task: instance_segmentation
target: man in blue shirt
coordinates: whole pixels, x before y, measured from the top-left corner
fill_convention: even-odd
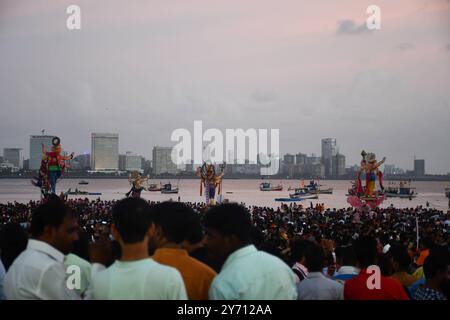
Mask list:
[[[226,300],[248,300],[253,299],[260,300],[264,299],[269,300],[279,299],[288,300],[293,300],[297,298],[297,294],[294,273],[283,261],[272,255],[258,250],[250,243],[251,220],[249,211],[242,205],[227,203],[211,208],[204,217],[204,223],[206,231],[205,244],[211,254],[218,260],[225,260],[223,267],[210,286],[209,298],[213,300],[221,299]]]

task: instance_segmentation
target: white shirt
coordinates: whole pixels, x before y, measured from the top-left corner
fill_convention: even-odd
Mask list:
[[[6,273],[5,269],[1,260],[0,261],[0,300],[4,300],[5,299],[4,292],[4,283],[5,273]]]
[[[343,285],[337,282],[326,277],[320,272],[310,272],[307,278],[298,284],[298,300],[343,300]]]
[[[45,242],[30,239],[26,249],[15,260],[6,274],[4,288],[6,298],[12,300],[67,300],[80,299],[76,292],[68,288],[66,280],[67,278],[66,269],[64,265],[64,254]]]
[[[187,300],[187,294],[183,280],[178,270],[172,267],[166,266],[159,263],[150,258],[147,258],[135,261],[116,261],[108,268],[93,275],[91,282],[86,294],[86,299],[105,300],[131,299],[134,300]]]
[[[291,268],[280,259],[265,252],[257,250],[254,245],[248,245],[232,253],[227,259],[220,272],[214,279],[209,290],[209,299],[215,300],[296,300],[297,296],[295,281],[295,275]]]

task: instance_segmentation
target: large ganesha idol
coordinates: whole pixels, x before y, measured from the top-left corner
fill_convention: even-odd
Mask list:
[[[353,184],[352,188],[349,191],[347,202],[354,207],[360,208],[366,205],[373,209],[379,206],[384,200],[384,195],[380,192],[375,190],[377,176],[379,181],[380,191],[384,191],[383,182],[383,175],[379,168],[385,161],[385,156],[381,161],[377,161],[375,153],[367,153],[364,151],[361,152],[362,158],[357,178]],[[365,186],[362,185],[361,175],[365,173]]]

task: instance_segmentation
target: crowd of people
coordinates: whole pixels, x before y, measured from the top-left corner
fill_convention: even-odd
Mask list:
[[[164,202],[156,203],[137,198],[110,201],[82,199],[61,199],[53,195],[47,202],[12,203],[0,204],[0,299],[190,299],[195,300],[218,299],[232,300],[241,299],[314,299],[336,300],[349,299],[444,300],[449,298],[450,282],[449,255],[450,213],[422,207],[402,209],[391,207],[373,210],[337,209],[326,209],[322,206],[283,205],[277,208],[262,207],[231,203],[209,206],[203,203]]]

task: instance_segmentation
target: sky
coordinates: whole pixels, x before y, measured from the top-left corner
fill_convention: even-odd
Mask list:
[[[321,153],[321,138],[334,137],[349,166],[358,163],[362,149],[387,158],[386,163],[412,170],[414,157],[426,159],[426,173],[448,173],[450,167],[450,0],[316,0],[312,1],[290,0],[172,0],[168,1],[138,0],[0,0],[0,148],[22,147],[27,158],[29,151],[29,135],[40,134],[42,129],[61,138],[64,149],[78,153],[89,152],[91,132],[108,132],[119,133],[119,152],[132,151],[150,158],[153,145],[171,146],[171,132],[179,127],[193,131],[194,120],[202,120],[204,128],[280,129],[280,153]],[[368,5],[378,5],[381,10],[381,30],[369,31],[365,25]],[[81,9],[81,30],[68,30],[66,7],[76,3]]]

